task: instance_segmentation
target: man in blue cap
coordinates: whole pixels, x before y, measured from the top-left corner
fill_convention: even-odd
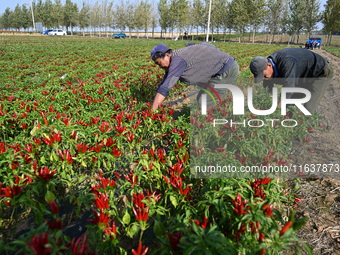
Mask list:
[[[333,77],[333,71],[328,61],[321,56],[307,49],[299,48],[286,48],[275,52],[267,57],[258,56],[253,59],[250,64],[250,69],[254,76],[254,82],[259,83],[263,80],[263,86],[269,89],[270,93],[275,83],[276,84],[283,85],[283,87],[298,87],[308,89],[311,93],[311,99],[303,105],[311,113],[315,113],[318,103],[324,95]],[[302,96],[297,93],[291,93],[286,96],[289,98],[298,98]]]
[[[234,82],[239,72],[239,67],[235,59],[230,55],[221,51],[217,48],[202,44],[193,45],[176,50],[169,49],[165,44],[158,44],[151,50],[151,58],[160,68],[164,69],[165,73],[163,80],[157,90],[152,106],[152,110],[156,110],[168,95],[170,90],[179,80],[189,85],[207,84],[212,87],[216,84],[230,84]],[[214,89],[219,95],[213,95],[217,97],[221,96],[227,91],[224,89]],[[207,99],[207,108],[214,106],[213,100],[209,97]],[[201,96],[204,92],[199,92],[198,99],[200,100]]]

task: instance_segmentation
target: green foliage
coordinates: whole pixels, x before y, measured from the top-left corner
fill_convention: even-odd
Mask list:
[[[323,47],[323,49],[338,57],[340,57],[340,48],[338,47]]]

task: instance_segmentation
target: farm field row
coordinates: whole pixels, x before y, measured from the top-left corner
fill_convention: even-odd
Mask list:
[[[317,123],[317,119],[309,119],[293,110],[285,117],[276,112],[270,118],[286,119],[293,116],[299,125],[294,130],[278,125],[257,129],[229,126],[215,132],[201,134],[205,141],[191,141],[191,130],[202,131],[197,119],[206,126],[214,118],[232,118],[230,94],[217,109],[206,116],[199,116],[187,106],[177,109],[165,106],[155,112],[150,112],[150,103],[164,74],[151,60],[149,53],[153,46],[164,41],[152,40],[117,40],[102,38],[5,36],[0,39],[0,254],[203,254],[207,250],[212,254],[274,254],[285,249],[310,251],[309,245],[298,241],[296,233],[306,219],[295,219],[294,210],[298,205],[299,199],[282,180],[264,176],[244,178],[193,178],[190,168],[191,163],[207,145],[202,143],[214,139],[219,147],[208,149],[211,160],[224,159],[225,163],[237,166],[248,165],[285,166],[289,164],[289,151],[292,139],[304,139]],[[253,45],[226,43],[216,43],[217,47],[235,57],[241,68],[240,80],[237,85],[245,89],[251,76],[248,66],[251,59],[258,55],[267,56],[285,45]],[[270,100],[260,88],[254,100],[259,107],[268,107]],[[184,97],[185,85],[178,83],[171,92],[170,98]],[[185,47],[187,41],[165,41],[170,48]],[[251,113],[245,113],[248,119],[255,118]]]

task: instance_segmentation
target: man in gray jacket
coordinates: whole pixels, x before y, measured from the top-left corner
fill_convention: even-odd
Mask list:
[[[206,84],[212,87],[216,84],[231,84],[236,78],[239,72],[239,67],[235,59],[230,55],[221,51],[217,48],[202,44],[194,45],[176,50],[169,49],[165,44],[158,44],[151,50],[151,58],[158,66],[165,70],[165,74],[163,80],[159,86],[153,102],[152,109],[153,110],[157,109],[168,95],[168,94],[171,89],[179,80],[187,84],[193,85]],[[218,96],[222,96],[226,90],[221,89],[217,89],[212,92],[217,92]],[[208,97],[207,107],[211,107],[215,104],[212,99]],[[202,93],[201,91],[198,96],[198,100]]]
[[[333,76],[333,71],[328,61],[321,56],[307,49],[299,48],[286,48],[275,52],[268,57],[264,57],[258,56],[253,59],[250,64],[250,69],[254,76],[255,83],[258,83],[264,80],[263,86],[269,89],[270,93],[275,83],[276,84],[284,85],[282,87],[298,87],[308,89],[311,93],[311,99],[303,105],[311,113],[315,113],[319,102],[326,92],[331,80]],[[287,98],[298,98],[302,96],[297,93],[289,93]]]

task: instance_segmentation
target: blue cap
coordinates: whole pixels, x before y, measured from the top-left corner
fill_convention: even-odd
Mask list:
[[[151,50],[150,55],[151,53],[151,57],[154,61],[156,58],[155,58],[156,53],[159,53],[164,54],[170,49],[164,44],[162,43],[157,45]]]

